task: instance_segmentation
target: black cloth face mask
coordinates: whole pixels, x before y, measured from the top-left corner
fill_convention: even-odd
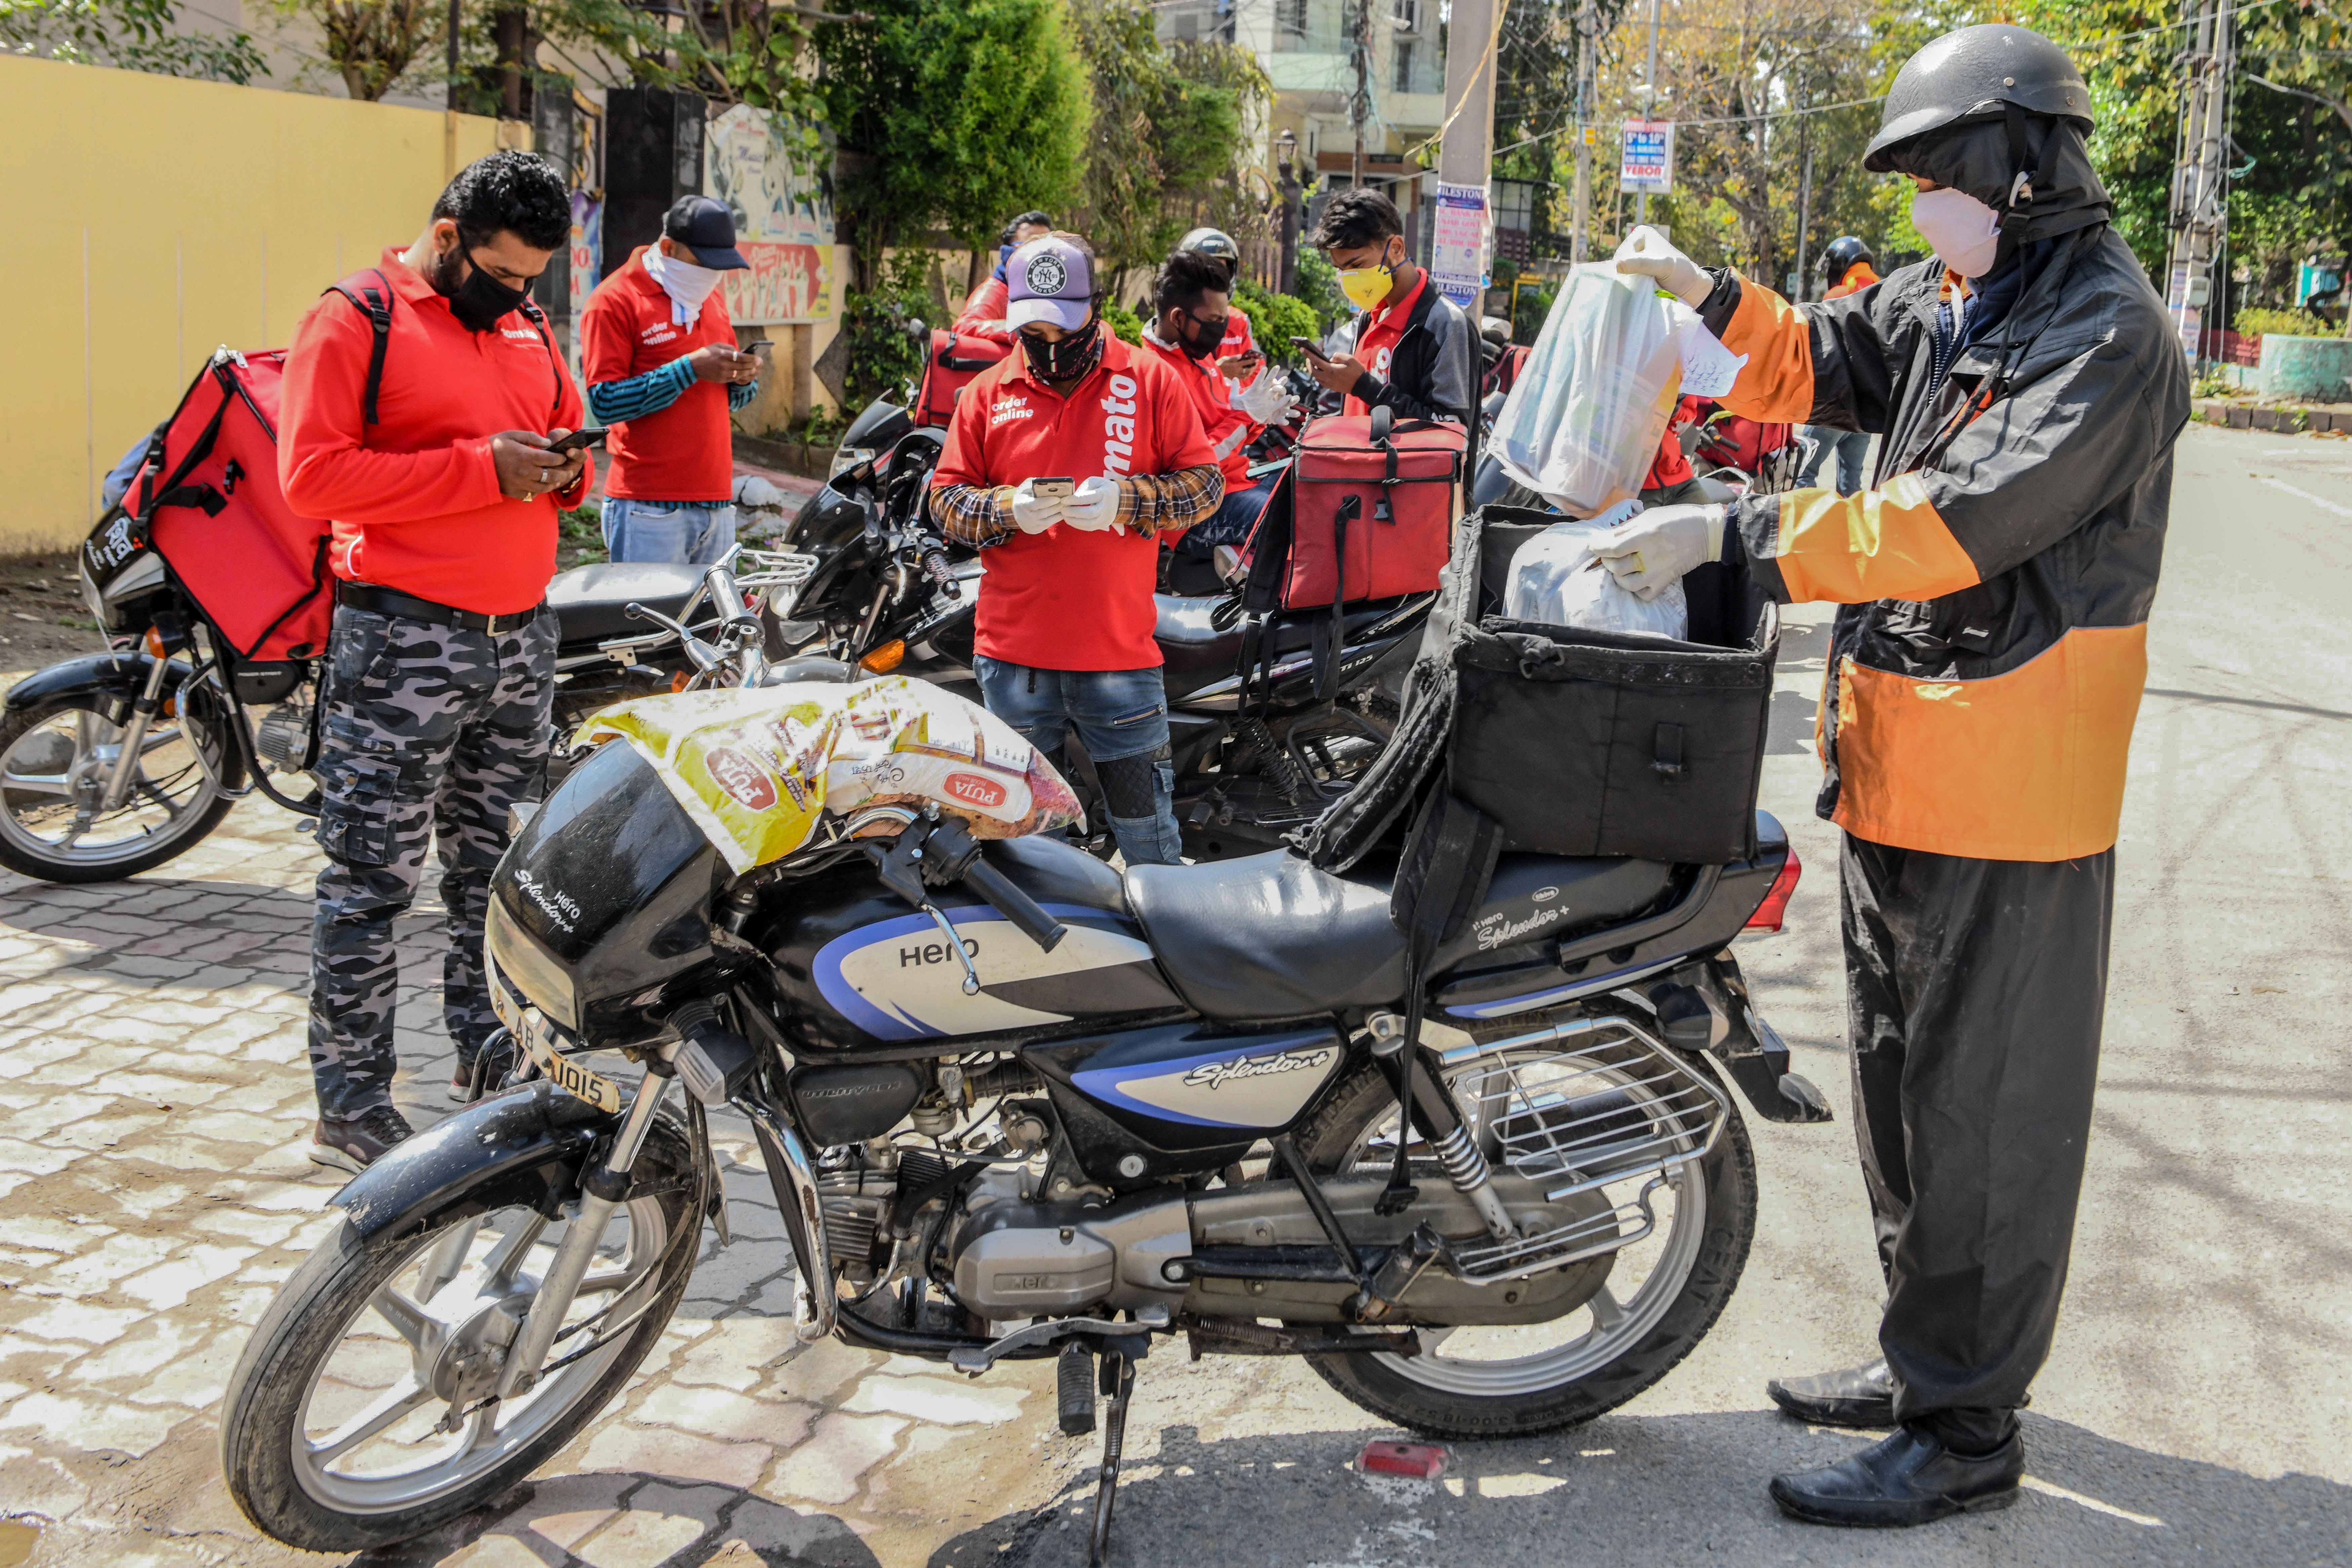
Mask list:
[[[1229,316],[1204,320],[1188,311],[1183,314],[1193,335],[1183,338],[1180,345],[1186,355],[1194,362],[1205,361],[1216,353],[1229,330]]]
[[[1074,380],[1092,371],[1103,353],[1103,333],[1098,321],[1090,319],[1088,331],[1068,334],[1051,343],[1026,332],[1018,333],[1027,364],[1034,374],[1049,383]]]
[[[436,291],[447,299],[452,314],[466,329],[478,333],[491,331],[501,318],[520,308],[529,298],[529,289],[511,287],[497,281],[477,262],[464,253],[461,247],[440,258],[431,280]],[[462,282],[451,282],[461,258],[470,264],[470,270]]]

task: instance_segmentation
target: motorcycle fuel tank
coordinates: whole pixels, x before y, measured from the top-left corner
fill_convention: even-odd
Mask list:
[[[955,889],[938,897],[982,985],[967,994],[965,966],[934,921],[881,886],[862,859],[779,892],[776,914],[755,934],[797,1021],[819,1048],[844,1050],[882,1043],[990,1035],[1062,1026],[1079,1019],[1181,1011],[1127,905],[1119,875],[1066,841],[1042,836],[990,843],[988,861],[1064,923],[1068,933],[1049,954],[991,908]]]

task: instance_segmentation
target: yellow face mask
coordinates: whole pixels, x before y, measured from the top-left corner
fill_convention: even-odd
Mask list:
[[[1385,300],[1393,286],[1393,269],[1384,263],[1377,267],[1339,270],[1336,276],[1346,297],[1360,309],[1368,310],[1377,307]]]

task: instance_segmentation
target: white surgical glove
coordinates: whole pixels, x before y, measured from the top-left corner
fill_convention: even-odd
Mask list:
[[[1660,286],[1696,310],[1714,289],[1714,279],[1653,226],[1643,225],[1633,227],[1614,255],[1618,272],[1648,275]]]
[[[1591,554],[1611,573],[1618,584],[1647,603],[1700,564],[1721,559],[1727,510],[1720,504],[1664,506],[1647,510],[1611,531],[1591,547]]]
[[[1120,491],[1118,484],[1104,476],[1094,476],[1081,481],[1063,509],[1063,520],[1072,528],[1085,531],[1106,531],[1117,527]]]
[[[1230,405],[1261,426],[1272,426],[1286,422],[1296,405],[1296,400],[1281,376],[1269,373],[1246,388],[1235,386],[1230,398]]]
[[[1012,506],[1015,523],[1023,532],[1032,534],[1042,533],[1065,519],[1067,502],[1064,497],[1038,497],[1034,490],[1034,480],[1023,480],[1014,491]]]

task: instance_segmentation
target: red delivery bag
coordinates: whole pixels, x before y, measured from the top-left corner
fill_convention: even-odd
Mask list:
[[[285,351],[237,352],[223,348],[196,377],[124,499],[125,510],[215,628],[243,661],[259,662],[315,657],[327,646],[334,603],[328,563],[329,523],[296,515],[279,489],[277,427]]]
[[[984,337],[936,330],[930,333],[930,346],[912,415],[915,425],[944,428],[949,425],[958,396],[976,375],[994,365],[1013,351],[1010,343]]]
[[[1447,559],[1467,437],[1459,426],[1420,420],[1392,421],[1388,409],[1367,416],[1322,417],[1308,423],[1295,458],[1293,525],[1281,607],[1295,610],[1434,591]]]

